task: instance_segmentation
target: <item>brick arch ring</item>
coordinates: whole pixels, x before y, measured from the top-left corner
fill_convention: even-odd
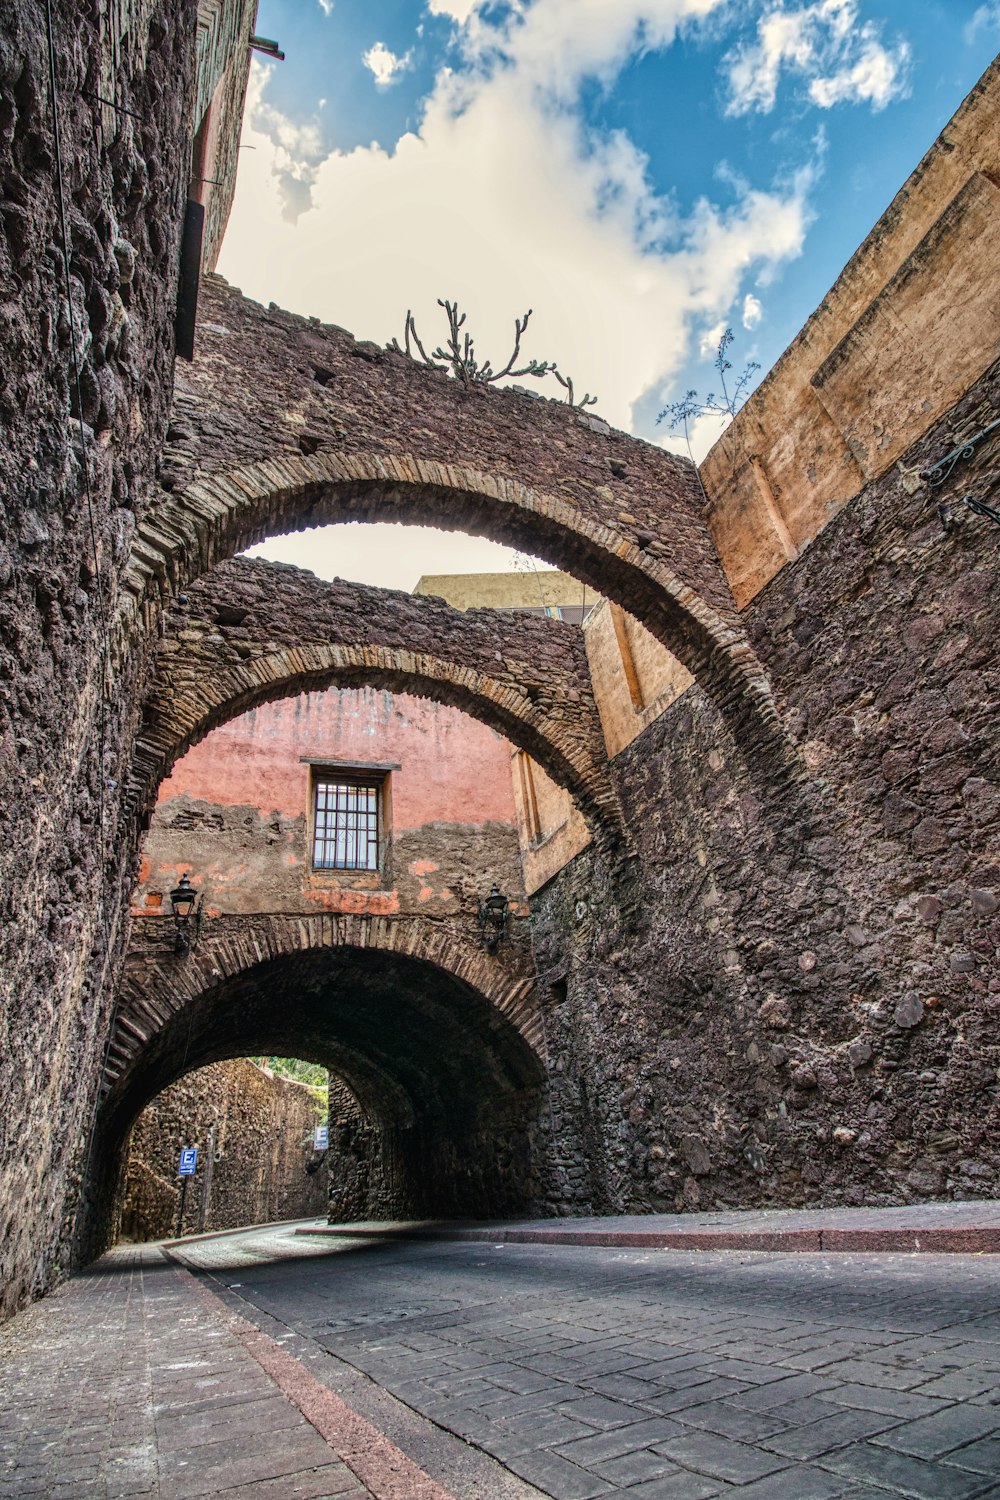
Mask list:
[[[467,942],[429,918],[320,913],[303,915],[268,914],[255,917],[221,917],[208,920],[197,950],[179,962],[168,945],[168,921],[160,916],[137,919],[107,1051],[101,1087],[101,1115],[106,1123],[122,1102],[122,1096],[134,1082],[148,1052],[201,998],[271,960],[321,949],[372,950],[421,961],[474,989],[517,1035],[530,1072],[540,1079],[544,1071],[545,1035],[533,974],[524,973],[514,950],[499,959],[479,947],[471,927]]]
[[[221,725],[266,702],[334,685],[363,684],[430,698],[469,713],[528,753],[558,785],[566,788],[590,824],[619,837],[623,833],[618,803],[594,729],[589,734],[582,713],[565,713],[539,705],[507,684],[471,668],[430,655],[387,646],[314,642],[262,654],[199,676],[196,684],[176,690],[169,671],[176,657],[167,658],[165,675],[157,680],[147,700],[124,799],[125,816],[142,816],[154,804],[159,785],[179,757]]]
[[[136,610],[152,597],[179,592],[214,565],[269,536],[344,521],[394,520],[461,530],[518,546],[566,570],[625,608],[683,663],[724,714],[752,770],[772,784],[802,780],[803,765],[777,714],[767,678],[735,614],[716,608],[636,540],[585,515],[568,499],[537,492],[513,479],[496,477],[468,467],[397,455],[317,453],[308,457],[284,453],[233,471],[204,475],[153,509],[139,527],[126,575],[126,595]]]

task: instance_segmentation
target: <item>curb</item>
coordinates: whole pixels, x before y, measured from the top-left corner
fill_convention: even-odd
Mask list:
[[[662,1250],[785,1252],[808,1253],[853,1253],[1000,1254],[1000,1227],[844,1228],[756,1231],[672,1231],[523,1229],[498,1227],[494,1229],[390,1229],[321,1226],[297,1228],[295,1234],[381,1240],[464,1241],[493,1243],[575,1245],[593,1247]]]

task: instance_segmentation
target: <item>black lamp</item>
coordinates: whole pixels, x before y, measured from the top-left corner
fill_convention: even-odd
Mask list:
[[[191,884],[187,873],[184,873],[177,887],[170,891],[170,901],[176,929],[174,951],[177,956],[185,956],[197,947],[201,927],[203,899]]]
[[[509,900],[500,890],[495,881],[488,896],[479,903],[477,915],[482,937],[483,944],[490,954],[495,954],[500,942],[507,933],[509,914]]]

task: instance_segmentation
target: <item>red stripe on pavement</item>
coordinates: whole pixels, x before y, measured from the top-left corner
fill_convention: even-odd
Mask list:
[[[799,1229],[658,1231],[620,1230],[527,1229],[505,1228],[462,1230],[360,1228],[334,1226],[299,1228],[294,1232],[299,1235],[383,1240],[454,1241],[662,1250],[726,1250],[779,1252],[862,1252],[1000,1254],[1000,1228],[988,1226],[869,1228],[805,1228]]]
[[[311,1374],[295,1357],[242,1316],[231,1314],[225,1303],[187,1270],[182,1271],[217,1318],[222,1311],[229,1330],[377,1500],[454,1500],[453,1495],[438,1484],[375,1427]]]

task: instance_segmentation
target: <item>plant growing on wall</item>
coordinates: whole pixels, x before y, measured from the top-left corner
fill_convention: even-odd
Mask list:
[[[727,428],[745,401],[755,376],[760,369],[759,363],[749,360],[735,381],[726,379],[734,367],[727,355],[734,341],[733,329],[727,326],[719,340],[713,365],[720,377],[720,394],[710,393],[703,401],[696,390],[690,389],[681,400],[667,405],[657,416],[657,424],[667,422],[671,432],[682,426],[689,455],[694,463],[690,440],[689,425],[697,417],[712,415],[728,419]],[[735,475],[736,461],[735,446],[731,446],[731,457]]]
[[[572,379],[563,375],[552,361],[531,359],[517,368],[522,339],[534,310],[530,309],[520,318],[515,318],[514,349],[503,367],[495,370],[489,358],[480,363],[476,355],[474,339],[469,332],[463,332],[467,315],[460,312],[457,302],[438,299],[438,306],[445,310],[450,331],[445,346],[440,345],[428,355],[417,331],[412,309],[407,311],[403,346],[394,338],[388,347],[432,368],[447,370],[464,385],[495,384],[504,379],[528,377],[542,379],[551,373],[567,393],[566,402],[577,411],[596,404],[597,398],[586,393],[577,401]]]

